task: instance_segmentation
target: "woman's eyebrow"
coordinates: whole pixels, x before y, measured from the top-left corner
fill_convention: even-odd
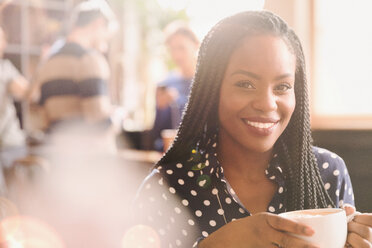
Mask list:
[[[239,69],[231,73],[231,76],[238,74],[242,74],[253,78],[259,80],[262,78],[258,75],[254,73],[244,70]],[[280,80],[286,78],[294,78],[294,74],[290,73],[285,73],[281,75],[280,75],[275,78],[275,80]]]
[[[242,70],[237,70],[233,72],[230,75],[232,76],[236,74],[242,74],[253,78],[259,80],[261,79],[261,77],[254,73],[248,71]]]
[[[294,74],[290,73],[286,73],[284,74],[283,74],[275,78],[275,80],[280,80],[286,78],[294,78]]]

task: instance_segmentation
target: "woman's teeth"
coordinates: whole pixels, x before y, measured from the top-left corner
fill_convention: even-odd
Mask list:
[[[266,129],[273,127],[276,123],[266,123],[256,122],[252,122],[247,120],[244,122],[249,125],[257,128]]]

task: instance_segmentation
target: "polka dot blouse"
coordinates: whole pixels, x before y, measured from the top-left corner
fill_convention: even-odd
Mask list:
[[[217,160],[216,143],[214,143],[210,151],[202,155],[193,150],[191,160],[205,162],[199,163],[182,162],[169,166],[158,166],[144,181],[137,196],[134,206],[137,222],[150,227],[157,233],[161,243],[161,247],[197,247],[198,242],[226,224],[237,219],[250,216],[249,210],[245,208],[224,176],[223,169]],[[339,156],[325,149],[313,147],[324,185],[334,203],[339,207],[346,203],[354,205],[354,195],[349,175],[344,162]],[[283,171],[275,154],[265,172],[268,179],[273,181],[279,186],[267,208],[267,212],[278,214],[286,211],[285,199],[286,195],[286,189]]]

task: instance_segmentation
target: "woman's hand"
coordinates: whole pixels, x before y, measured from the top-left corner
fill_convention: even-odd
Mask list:
[[[356,215],[352,221],[348,223],[348,232],[347,243],[346,247],[361,248],[371,248],[372,246],[372,213],[367,213],[369,214],[360,214]],[[346,210],[346,214],[348,215],[352,214],[356,211],[354,207],[350,206],[345,206],[344,209]]]
[[[290,235],[289,233],[307,236],[311,236],[314,232],[310,227],[276,215],[268,213],[260,213],[255,215],[243,218],[229,223],[216,231],[200,243],[199,247],[202,248],[214,247],[216,248],[221,247],[246,248],[250,247],[254,248],[265,247],[282,247],[289,248],[294,247],[299,248],[304,247],[311,248],[316,246],[305,241]]]

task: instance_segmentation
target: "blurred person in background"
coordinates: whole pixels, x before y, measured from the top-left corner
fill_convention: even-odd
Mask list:
[[[59,41],[52,49],[47,60],[40,67],[36,76],[32,97],[37,100],[43,111],[44,124],[42,128],[49,131],[55,124],[64,123],[84,123],[94,127],[101,127],[105,128],[111,125],[111,115],[113,111],[109,96],[108,82],[110,75],[110,70],[107,62],[102,53],[107,51],[108,46],[108,42],[112,36],[116,22],[114,14],[107,3],[105,1],[91,0],[83,2],[76,6],[72,13],[71,28],[69,33],[63,41]]]
[[[0,166],[1,164],[0,173],[0,192],[4,189],[5,185],[4,184],[3,169],[10,167],[14,161],[26,155],[27,151],[24,133],[20,126],[20,121],[17,116],[14,101],[22,101],[24,98],[28,89],[28,82],[20,73],[12,63],[7,59],[2,58],[4,50],[6,46],[6,38],[3,30],[0,26]]]
[[[163,150],[163,143],[161,137],[161,131],[165,129],[176,129],[180,122],[183,110],[187,102],[190,91],[191,82],[195,72],[197,53],[200,43],[197,37],[190,27],[180,21],[176,21],[169,24],[165,29],[165,42],[172,60],[176,66],[176,70],[169,73],[169,74],[163,81],[158,84],[156,92],[156,115],[153,128],[150,132],[150,148],[161,151]]]

